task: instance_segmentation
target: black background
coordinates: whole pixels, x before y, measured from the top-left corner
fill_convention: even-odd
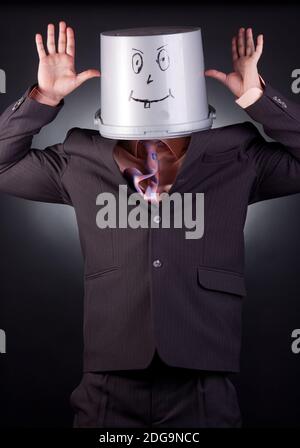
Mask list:
[[[0,327],[7,332],[7,354],[0,356],[0,427],[70,427],[73,416],[69,404],[69,395],[81,379],[82,355],[83,267],[74,212],[72,208],[62,205],[44,204],[11,197],[0,194]],[[201,27],[206,68],[215,68],[227,71],[231,70],[231,38],[240,26],[252,26],[255,34],[264,33],[264,51],[258,68],[264,79],[288,98],[299,103],[299,97],[291,91],[291,71],[300,67],[300,8],[291,3],[227,4],[216,2],[203,4],[146,2],[94,4],[86,2],[71,5],[53,2],[48,4],[2,5],[0,11],[0,68],[5,70],[7,77],[7,94],[0,94],[0,113],[23,94],[27,87],[35,83],[38,63],[34,39],[36,31],[45,34],[47,23],[64,20],[75,29],[77,46],[76,61],[78,72],[87,68],[100,68],[100,31],[150,25],[192,25]],[[300,198],[298,194],[283,198],[261,202],[250,207],[245,228],[246,252],[246,276],[248,295],[244,302],[241,373],[233,378],[238,390],[245,427],[300,427],[300,356],[291,352],[291,331],[300,327]],[[34,147],[42,148],[63,140],[67,130],[74,126],[93,128],[93,115],[99,104],[99,79],[92,79],[68,97],[59,116],[34,139]],[[250,119],[235,103],[232,94],[214,80],[207,79],[209,101],[217,110],[216,127]]]

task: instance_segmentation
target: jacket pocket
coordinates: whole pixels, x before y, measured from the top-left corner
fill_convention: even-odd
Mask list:
[[[235,147],[232,149],[224,152],[214,153],[215,152],[209,153],[204,153],[204,154],[201,160],[201,163],[225,163],[237,159],[240,151],[240,147]]]
[[[115,265],[117,266],[112,266],[108,268],[102,269],[98,271],[93,273],[85,274],[85,279],[87,280],[91,280],[98,277],[109,273],[118,269],[119,269],[119,266]]]
[[[197,269],[197,276],[199,284],[206,289],[220,291],[241,296],[246,296],[246,290],[244,277],[242,274],[231,271],[224,270],[210,267],[198,266]]]

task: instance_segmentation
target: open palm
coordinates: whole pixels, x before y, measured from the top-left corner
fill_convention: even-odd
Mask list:
[[[48,54],[46,53],[41,34],[36,34],[35,40],[39,57],[38,80],[39,90],[45,95],[55,100],[59,101],[78,87],[84,82],[89,79],[100,76],[100,72],[94,69],[90,69],[77,74],[75,68],[75,41],[74,32],[72,28],[66,26],[65,22],[61,21],[59,25],[58,47],[56,51],[55,38],[55,28],[53,24],[48,24],[47,35],[47,46]]]
[[[212,77],[218,80],[228,87],[235,96],[239,97],[251,87],[261,87],[257,66],[258,61],[262,53],[263,47],[263,36],[261,33],[257,38],[257,44],[255,48],[253,37],[252,29],[248,28],[245,32],[245,28],[240,28],[237,36],[232,37],[232,51],[233,71],[227,74],[223,72],[214,69],[206,70],[204,75]]]

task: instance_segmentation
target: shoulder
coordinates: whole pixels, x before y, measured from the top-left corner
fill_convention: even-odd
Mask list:
[[[70,129],[69,129],[66,135],[64,142],[64,144],[76,144],[84,142],[87,143],[93,140],[93,136],[95,136],[100,133],[97,130],[74,127]]]
[[[258,138],[262,138],[261,134],[257,128],[253,123],[249,121],[243,122],[217,128],[219,136],[219,139],[224,140],[234,146],[243,146],[252,140]]]
[[[213,156],[220,154],[224,155],[229,154],[235,154],[246,151],[250,147],[256,142],[264,140],[256,126],[250,121],[243,122],[219,127],[208,130],[210,135],[209,142],[206,149],[206,152]],[[200,136],[202,131],[198,132]]]
[[[94,150],[96,151],[96,143],[104,145],[108,140],[100,134],[98,130],[76,127],[72,127],[74,128],[69,129],[63,142],[64,148],[65,153],[72,155],[84,156],[89,153],[90,157]]]

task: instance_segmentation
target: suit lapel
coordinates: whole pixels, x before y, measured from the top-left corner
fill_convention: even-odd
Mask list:
[[[178,186],[178,182],[183,179],[188,172],[190,167],[200,158],[201,160],[208,146],[212,141],[212,138],[215,134],[216,129],[207,129],[209,130],[199,131],[191,134],[191,140],[181,166],[178,171],[174,181],[169,191],[169,195],[176,191]]]

